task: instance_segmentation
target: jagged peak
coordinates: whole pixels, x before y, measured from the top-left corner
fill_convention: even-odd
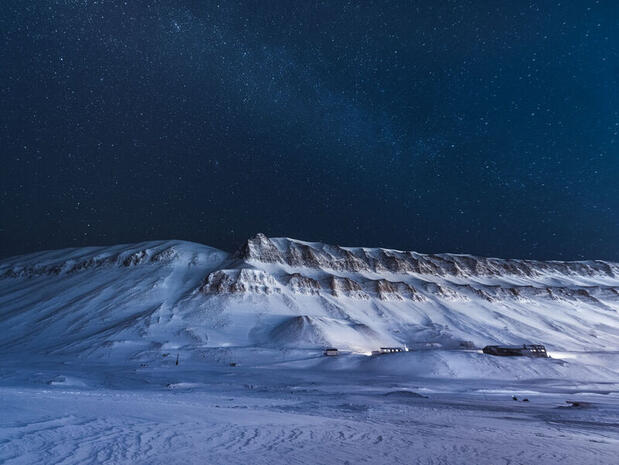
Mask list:
[[[284,263],[284,261],[279,250],[271,240],[264,233],[257,233],[256,235],[246,240],[237,250],[233,255],[233,258],[249,261],[253,260],[268,263]]]

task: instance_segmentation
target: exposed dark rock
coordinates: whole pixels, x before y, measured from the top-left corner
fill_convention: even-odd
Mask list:
[[[254,237],[249,239],[233,254],[233,258],[249,261],[253,260],[268,263],[285,263],[279,250],[268,237],[261,233],[259,233]]]
[[[328,280],[328,285],[333,296],[344,296],[365,299],[370,298],[363,290],[360,284],[350,278],[333,276],[333,274]]]
[[[294,292],[298,293],[311,295],[315,295],[320,293],[321,287],[320,282],[312,278],[304,276],[299,273],[295,273],[290,275],[288,281],[288,287]]]
[[[211,273],[206,277],[199,291],[205,294],[237,294],[250,293],[268,295],[276,293],[281,293],[281,289],[273,277],[261,270],[245,268],[238,270],[218,270]]]

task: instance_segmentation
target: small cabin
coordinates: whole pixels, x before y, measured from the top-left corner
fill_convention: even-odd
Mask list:
[[[399,347],[381,347],[379,351],[380,354],[384,354],[395,353],[404,352],[406,351],[405,348]]]
[[[538,344],[524,344],[519,346],[497,346],[495,345],[483,347],[483,353],[485,354],[497,356],[518,356],[535,357],[546,358],[548,357],[545,346]]]
[[[324,355],[327,356],[337,356],[339,353],[337,348],[327,348],[326,350],[325,348]]]

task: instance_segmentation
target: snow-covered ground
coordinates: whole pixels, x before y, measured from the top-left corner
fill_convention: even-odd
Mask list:
[[[332,464],[616,464],[619,452],[619,264],[601,261],[549,262],[498,259],[447,254],[429,255],[385,249],[344,247],[257,235],[232,254],[195,243],[172,241],[42,252],[0,261],[0,463],[5,464]],[[544,343],[552,359],[494,357],[480,353],[485,344]],[[410,352],[377,356],[368,354],[382,346],[409,346]],[[342,355],[326,358],[321,352],[326,346],[338,346]]]
[[[0,373],[0,463],[7,464],[242,464],[522,464],[615,464],[619,447],[619,377],[607,372],[605,380],[583,382],[570,376],[581,376],[583,368],[572,362],[562,378],[523,377],[523,366],[532,365],[525,375],[548,369],[545,365],[563,365],[557,360],[490,359],[492,363],[503,368],[503,379],[499,380],[472,374],[473,378],[451,377],[439,372],[421,378],[414,367],[424,359],[413,353],[367,357],[350,355],[328,360],[313,352],[286,355],[287,362],[264,363],[266,353],[260,353],[260,365],[230,367],[220,363],[167,363],[154,366],[65,363],[4,361]],[[442,362],[464,370],[463,360],[451,361],[452,354],[442,354]],[[557,375],[552,366],[547,372]]]

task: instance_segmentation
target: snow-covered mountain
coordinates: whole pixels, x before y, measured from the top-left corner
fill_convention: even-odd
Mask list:
[[[131,245],[58,250],[15,257],[0,261],[0,348],[3,352],[72,353],[100,357],[119,355],[141,357],[182,348],[197,354],[212,347],[260,347],[319,348],[327,345],[367,352],[382,345],[407,345],[413,348],[471,348],[493,343],[540,342],[555,350],[619,351],[619,264],[602,261],[558,262],[511,260],[448,254],[431,255],[377,248],[342,247],[283,238],[269,238],[259,233],[232,254],[199,244],[180,241],[149,242]]]

